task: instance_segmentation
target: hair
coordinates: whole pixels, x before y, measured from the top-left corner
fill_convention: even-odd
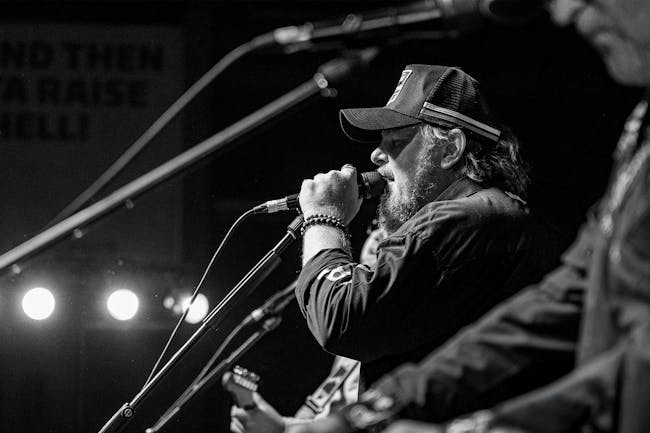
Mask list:
[[[500,127],[502,133],[498,143],[486,139],[464,128],[460,128],[465,135],[467,140],[466,149],[461,161],[460,173],[479,183],[498,187],[525,200],[527,193],[527,189],[530,182],[529,168],[520,155],[519,144],[513,133],[508,128]],[[421,132],[426,144],[438,145],[443,141],[451,140],[449,132],[452,128],[445,128],[424,123],[421,127]]]

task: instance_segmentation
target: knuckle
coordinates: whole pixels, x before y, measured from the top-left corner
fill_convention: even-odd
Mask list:
[[[310,179],[306,179],[308,180],[304,180],[301,186],[301,191],[310,192],[312,192],[315,188],[316,183],[312,180]]]
[[[330,170],[326,175],[328,179],[328,180],[335,181],[339,179],[340,179],[342,173],[340,171],[334,170]]]

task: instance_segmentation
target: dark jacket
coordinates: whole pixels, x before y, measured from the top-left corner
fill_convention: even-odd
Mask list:
[[[321,251],[305,265],[299,277],[296,293],[299,305],[313,334],[321,345],[330,352],[362,361],[362,378],[364,383],[370,383],[403,362],[419,360],[462,328],[475,320],[495,304],[537,279],[556,264],[560,246],[557,238],[535,220],[524,205],[496,188],[484,188],[469,179],[462,178],[450,186],[433,202],[425,206],[396,232],[379,244],[377,265],[372,269],[354,262],[348,252],[338,249]]]
[[[405,365],[381,380],[373,388],[393,397],[403,409],[400,417],[439,421],[473,410],[486,407],[560,377],[556,382],[525,395],[508,401],[492,410],[492,426],[515,428],[535,433],[599,432],[642,433],[650,429],[650,128],[647,120],[639,129],[647,104],[642,103],[628,122],[616,154],[616,164],[607,193],[590,215],[576,242],[563,257],[563,265],[542,281],[504,304],[418,365]]]

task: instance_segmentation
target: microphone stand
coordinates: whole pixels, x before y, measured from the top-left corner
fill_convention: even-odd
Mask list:
[[[232,352],[226,359],[222,361],[201,380],[187,391],[187,394],[181,397],[180,401],[173,404],[153,426],[145,430],[146,433],[154,433],[158,432],[174,418],[189,401],[201,391],[206,390],[217,380],[245,353],[254,346],[257,341],[267,333],[278,327],[281,321],[281,316],[272,316],[263,322],[262,326],[243,343]]]
[[[240,326],[244,327],[252,323],[258,324],[259,329],[241,344],[226,358],[202,378],[183,393],[165,412],[152,427],[146,429],[146,433],[157,433],[175,417],[190,400],[197,396],[199,392],[206,390],[210,387],[244,354],[253,347],[256,342],[269,332],[275,329],[281,323],[283,310],[293,300],[296,281],[266,300],[264,305],[254,310],[241,322]]]
[[[208,329],[216,330],[231,308],[232,301],[241,293],[240,297],[244,297],[257,287],[271,271],[277,267],[281,261],[280,255],[294,240],[298,238],[303,221],[302,215],[298,215],[287,228],[287,232],[284,236],[244,277],[214,309],[203,320],[201,325],[194,333],[157,373],[138,393],[131,401],[126,403],[119,408],[98,433],[111,433],[120,431],[133,417],[138,408],[152,392],[157,385],[167,376],[173,366],[179,362],[202,336],[206,334]]]
[[[0,271],[48,246],[59,240],[64,236],[114,210],[122,204],[139,195],[201,160],[213,152],[226,150],[231,147],[237,139],[248,134],[301,103],[327,91],[331,83],[339,82],[358,68],[365,65],[375,58],[379,50],[373,47],[347,53],[321,66],[313,78],[286,94],[216,134],[113,192],[103,199],[79,211],[6,252],[0,256]]]

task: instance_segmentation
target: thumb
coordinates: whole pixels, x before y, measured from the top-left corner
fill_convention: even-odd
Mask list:
[[[269,405],[258,392],[253,392],[252,396],[255,403],[260,409],[263,409],[269,407]]]
[[[267,418],[275,419],[275,423],[282,423],[284,426],[281,415],[277,411],[277,410],[263,399],[261,395],[254,391],[253,396],[253,400],[255,403],[259,412],[265,414]]]
[[[346,164],[342,166],[341,171],[344,172],[348,173],[352,175],[355,175],[357,170],[356,169],[352,164]]]

